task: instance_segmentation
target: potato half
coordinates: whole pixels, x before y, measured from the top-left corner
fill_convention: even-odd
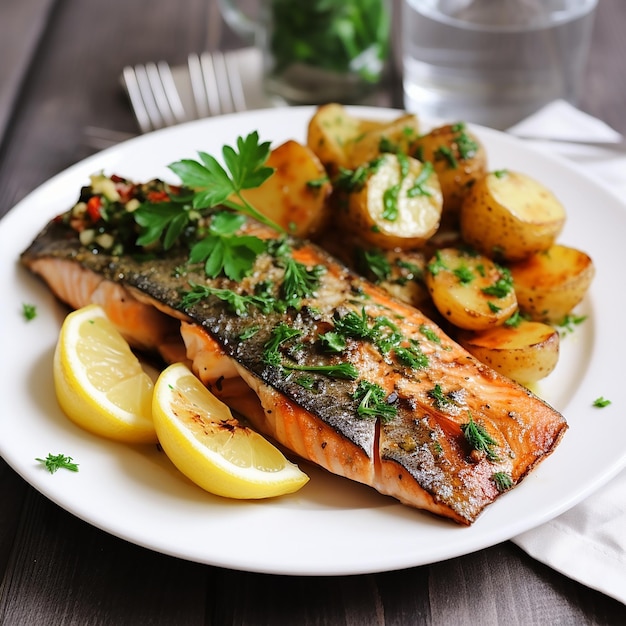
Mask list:
[[[533,383],[545,377],[553,371],[558,361],[559,353],[559,334],[553,327],[539,322],[522,320],[517,326],[511,327],[505,325],[478,332],[461,331],[456,338],[461,345],[482,362],[506,376],[523,384]]]
[[[593,261],[585,252],[569,247],[556,244],[545,251],[533,254],[525,260],[510,265],[520,310],[535,320],[559,324],[584,297],[593,279],[595,272]]]
[[[347,230],[356,234],[367,244],[385,249],[401,248],[406,249],[422,246],[439,228],[442,205],[442,197],[439,182],[433,169],[405,155],[385,154],[368,169],[363,182],[358,183],[347,192],[347,210],[342,213],[343,225]]]
[[[463,122],[438,127],[418,138],[410,145],[409,154],[421,161],[429,161],[433,163],[441,185],[443,196],[443,214],[446,221],[453,225],[458,222],[459,214],[462,203],[470,188],[478,178],[482,178],[487,172],[487,157],[485,149],[480,141],[467,127]]]
[[[455,248],[441,248],[428,263],[425,278],[428,290],[436,307],[443,317],[457,327],[472,330],[481,330],[502,324],[517,310],[517,301],[509,273],[487,257]]]
[[[322,230],[329,218],[330,208],[328,201],[331,191],[331,186],[323,166],[314,153],[306,146],[295,141],[290,140],[272,150],[267,161],[268,166],[275,168],[275,173],[259,187],[242,191],[242,196],[256,208],[291,234],[305,238],[312,237]]]
[[[460,215],[460,228],[463,239],[473,247],[492,258],[508,261],[517,261],[522,260],[537,252],[545,251],[551,246],[562,229],[566,216],[564,208],[552,192],[532,178],[524,174],[505,170],[490,173],[475,182],[462,204]]]
[[[380,126],[365,130],[346,145],[348,163],[348,167],[353,169],[372,160],[381,154],[387,152],[400,152],[407,153],[410,145],[419,134],[419,124],[417,116],[410,114],[406,114]]]

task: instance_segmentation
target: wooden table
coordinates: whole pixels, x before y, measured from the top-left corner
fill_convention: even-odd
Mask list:
[[[569,579],[539,563],[509,542],[449,561],[395,572],[345,577],[286,577],[238,572],[179,560],[132,545],[83,523],[37,493],[0,460],[0,572],[0,624],[352,624],[626,624],[626,606]],[[123,65],[161,59],[184,64],[188,53],[215,45],[230,47],[239,45],[228,29],[217,29],[214,4],[197,0],[107,0],[1,0],[0,5],[0,216],[46,179],[93,152],[83,132],[87,125],[136,133],[135,121],[118,81]],[[626,72],[623,65],[626,54],[626,1],[600,0],[581,107],[626,134]]]

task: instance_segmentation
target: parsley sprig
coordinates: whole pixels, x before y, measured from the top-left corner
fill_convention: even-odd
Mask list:
[[[244,215],[223,211],[215,214],[212,218],[208,231],[208,235],[195,243],[191,249],[189,259],[191,263],[204,262],[206,275],[214,279],[222,273],[231,280],[240,281],[251,271],[258,255],[266,250],[267,244],[256,236],[235,234],[244,224],[246,220]]]
[[[284,232],[284,229],[251,205],[242,194],[244,190],[258,187],[273,174],[274,169],[266,165],[270,150],[270,142],[259,142],[258,132],[254,131],[243,138],[238,136],[235,148],[225,145],[222,150],[223,159],[226,167],[222,166],[215,157],[204,152],[197,152],[200,160],[184,159],[171,164],[168,167],[179,176],[184,185],[195,190],[191,205],[196,209],[212,208],[221,205],[252,217],[280,232]]]

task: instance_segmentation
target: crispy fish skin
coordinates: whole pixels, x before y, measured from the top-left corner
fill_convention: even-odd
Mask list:
[[[303,299],[301,308],[269,313],[251,308],[246,315],[235,315],[225,303],[212,296],[185,307],[182,294],[193,283],[250,294],[261,281],[280,278],[282,270],[266,253],[260,256],[251,275],[237,284],[224,278],[210,279],[192,265],[180,274],[186,257],[170,253],[148,261],[132,257],[95,254],[81,246],[74,231],[57,220],[50,223],[21,256],[22,263],[45,280],[57,296],[75,308],[91,302],[90,287],[76,293],[77,275],[84,282],[98,286],[92,291],[108,294],[115,286],[124,288],[125,305],[153,315],[139,334],[132,326],[123,328],[127,337],[141,347],[159,349],[165,358],[172,361],[181,351],[171,347],[182,320],[188,355],[201,379],[262,431],[300,455],[337,474],[362,482],[411,506],[424,509],[466,525],[474,522],[483,509],[501,494],[493,475],[506,473],[514,486],[555,448],[568,427],[563,416],[526,389],[480,363],[417,310],[393,299],[388,293],[353,273],[312,243],[290,240],[294,259],[308,266],[320,265],[326,268],[314,297]],[[372,323],[385,317],[428,358],[428,366],[415,368],[400,364],[368,340],[350,338],[343,354],[330,354],[319,347],[319,333],[332,329],[335,320],[349,312],[365,315]],[[314,383],[308,388],[298,383],[298,376],[266,361],[263,353],[274,328],[282,322],[300,330],[299,350],[282,354],[296,364],[333,365],[347,360],[359,370],[359,380],[334,379],[318,373],[308,374]],[[361,378],[378,384],[397,407],[397,415],[388,420],[360,416],[355,391]],[[494,443],[489,455],[472,448],[462,430],[470,418],[485,428]],[[249,219],[243,229],[266,240],[277,237],[275,232]],[[432,392],[438,386],[447,401],[437,402]],[[252,392],[241,393],[241,378]],[[256,332],[244,341],[241,336],[254,328]],[[191,350],[190,336],[195,335],[196,346]],[[149,336],[154,325],[156,329],[151,346]],[[123,315],[118,320],[123,327],[127,320]]]

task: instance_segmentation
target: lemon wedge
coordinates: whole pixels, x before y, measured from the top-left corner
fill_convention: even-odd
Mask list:
[[[296,465],[287,460],[279,450],[259,434],[242,424],[233,417],[229,408],[211,393],[184,364],[176,363],[165,369],[156,381],[153,399],[153,417],[160,443],[168,457],[179,470],[192,481],[207,491],[225,497],[243,499],[254,499],[272,497],[294,492],[301,488],[310,479]]]
[[[62,326],[54,355],[53,370],[55,389],[59,405],[67,416],[81,427],[95,434],[127,443],[141,443],[158,442],[151,415],[151,403],[154,385],[123,337],[109,320],[101,307],[97,305],[90,305],[68,314]]]

